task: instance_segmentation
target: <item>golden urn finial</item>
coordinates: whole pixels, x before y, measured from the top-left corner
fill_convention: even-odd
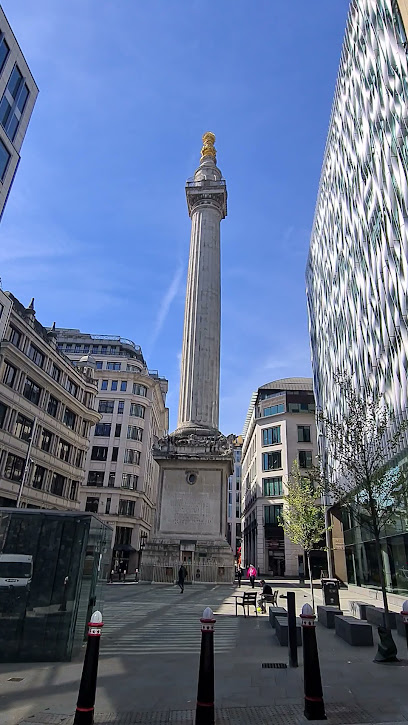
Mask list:
[[[216,150],[214,146],[215,140],[215,135],[211,132],[205,132],[202,137],[203,145],[201,151],[201,160],[207,157],[212,157],[215,161],[216,155]]]

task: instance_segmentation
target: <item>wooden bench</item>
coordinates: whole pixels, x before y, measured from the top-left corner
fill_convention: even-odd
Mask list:
[[[258,613],[257,610],[257,592],[244,592],[243,595],[235,595],[235,616],[238,616],[238,606],[243,606],[244,616],[246,618],[245,607],[247,607],[248,617],[249,615],[249,610],[250,606],[254,606],[256,617]]]
[[[376,626],[386,627],[385,614],[385,610],[382,608],[369,605],[366,608],[366,616],[367,622]],[[395,612],[389,612],[389,625],[391,629],[396,629],[396,623]]]
[[[361,620],[366,620],[366,608],[371,605],[366,602],[358,601],[349,601],[351,615]]]
[[[334,629],[335,623],[335,615],[343,615],[343,611],[337,607],[330,605],[325,606],[319,605],[317,608],[318,621],[325,627],[330,629]]]
[[[276,617],[287,617],[287,611],[285,608],[279,607],[269,607],[269,622],[273,629],[274,627],[275,629],[275,623]]]
[[[353,617],[339,615],[334,617],[335,623],[335,634],[353,646],[373,646],[373,636],[371,624],[357,619]]]
[[[288,646],[288,622],[287,617],[279,617],[279,616],[275,618],[275,633],[279,642],[281,646]],[[302,642],[301,633],[301,619],[296,617],[296,634],[297,646],[301,646]]]

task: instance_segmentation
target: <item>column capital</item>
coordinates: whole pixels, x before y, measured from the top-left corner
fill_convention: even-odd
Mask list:
[[[208,183],[198,182],[187,182],[186,189],[186,194],[189,216],[191,217],[193,212],[199,207],[206,207],[211,206],[216,208],[219,212],[222,220],[227,216],[227,194],[225,182],[212,182]]]

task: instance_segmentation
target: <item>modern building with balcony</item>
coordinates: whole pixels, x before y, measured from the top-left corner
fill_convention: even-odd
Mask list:
[[[73,366],[70,360],[58,351],[54,330],[45,329],[36,319],[33,300],[26,308],[11,293],[0,291],[0,507],[15,507],[18,501],[20,507],[51,509],[79,509],[79,490],[85,474],[85,463],[89,447],[90,429],[102,418],[95,410],[97,386],[94,378],[85,370]]]
[[[334,420],[342,415],[342,395],[334,379],[337,372],[350,376],[357,390],[383,394],[399,421],[407,419],[408,326],[408,0],[351,0],[322,168],[306,273],[313,375],[316,406]],[[337,518],[334,552],[336,574],[350,584],[378,589],[380,583],[375,544],[369,531],[363,530],[348,516],[344,516],[344,543],[341,520]],[[388,590],[396,594],[408,592],[408,518],[406,513],[389,529],[381,542]],[[406,440],[395,460],[389,462],[390,467],[408,465]],[[335,460],[327,460],[331,471],[336,469]]]
[[[297,576],[300,561],[306,564],[304,552],[286,537],[279,521],[285,501],[286,484],[294,462],[298,463],[300,470],[306,471],[316,464],[317,446],[314,397],[312,379],[306,378],[287,378],[268,383],[260,387],[252,396],[243,432],[242,459],[242,566],[254,565],[262,574],[272,576]],[[324,551],[316,550],[312,555],[313,574],[318,575],[321,569],[326,569],[326,556]]]
[[[97,514],[114,529],[112,567],[115,572],[124,571],[132,575],[139,566],[142,548],[153,527],[158,491],[158,466],[151,454],[154,443],[168,431],[168,410],[166,406],[167,380],[159,375],[157,370],[148,370],[141,348],[130,340],[116,336],[87,334],[75,329],[56,329],[59,350],[77,365],[84,364],[85,358],[93,366],[98,385],[97,408],[102,417],[91,433],[91,444],[86,463],[86,478],[81,489],[81,509]]]
[[[3,11],[0,5],[0,151],[0,218],[1,218],[20,160],[20,153],[30,119],[38,94],[38,89],[18,43]]]

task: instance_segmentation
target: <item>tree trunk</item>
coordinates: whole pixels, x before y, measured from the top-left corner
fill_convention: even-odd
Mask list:
[[[389,611],[385,578],[384,575],[384,571],[380,538],[378,530],[375,534],[375,546],[377,557],[379,570],[380,582],[382,592],[383,600],[383,604],[385,613],[385,617],[386,627],[390,629],[389,615]]]
[[[314,591],[312,573],[311,563],[310,552],[308,551],[306,552],[307,558],[309,571],[310,583],[311,594],[313,611],[315,611]]]

